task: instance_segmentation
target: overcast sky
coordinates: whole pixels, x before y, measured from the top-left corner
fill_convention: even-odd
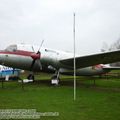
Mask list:
[[[110,44],[117,40],[120,36],[120,0],[0,0],[0,48],[2,49],[10,44],[19,43],[23,43],[40,45],[43,38],[45,41],[43,46],[55,49],[67,51],[73,51],[73,13],[76,12],[76,45],[77,53],[82,54],[90,54],[98,52],[101,49],[103,42]]]

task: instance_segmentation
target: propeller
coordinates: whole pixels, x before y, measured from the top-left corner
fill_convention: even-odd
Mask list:
[[[35,62],[37,62],[39,67],[40,67],[40,70],[42,70],[42,65],[40,61],[41,54],[40,50],[43,44],[44,40],[42,40],[41,44],[37,52],[35,53],[34,47],[32,45],[32,49],[34,53],[31,54],[32,59],[33,59],[32,63],[30,67],[30,71],[32,71],[34,66]]]

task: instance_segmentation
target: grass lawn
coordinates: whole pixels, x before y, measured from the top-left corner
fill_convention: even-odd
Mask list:
[[[61,85],[57,86],[58,87],[50,85],[50,76],[47,74],[42,74],[36,76],[37,81],[34,83],[25,84],[24,86],[24,90],[22,90],[21,83],[13,82],[5,82],[4,85],[4,89],[0,88],[0,109],[36,109],[38,113],[39,112],[59,112],[59,116],[53,117],[42,117],[39,119],[44,120],[120,120],[120,80],[116,78],[103,79],[90,77],[77,77],[77,98],[75,102],[73,99],[73,79],[72,77],[64,76],[61,77]],[[96,86],[93,86],[93,79],[97,80],[96,81]]]

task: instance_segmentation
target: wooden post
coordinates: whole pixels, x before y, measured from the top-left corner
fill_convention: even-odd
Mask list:
[[[4,81],[2,77],[2,83],[1,81],[2,85],[2,88],[4,88]]]
[[[22,90],[24,90],[24,83],[22,79]]]
[[[95,78],[94,81],[94,85],[93,83],[94,87],[96,85],[95,82]]]

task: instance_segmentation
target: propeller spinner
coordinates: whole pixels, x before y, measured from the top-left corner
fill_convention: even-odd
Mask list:
[[[42,70],[42,66],[40,60],[41,54],[39,50],[37,53],[32,53],[31,56],[33,60],[31,66],[30,67],[30,71],[32,71],[34,67],[36,61],[37,63],[38,61],[38,64],[40,68],[40,70]]]
[[[42,65],[40,61],[41,54],[40,50],[44,41],[43,39],[41,43],[41,44],[36,54],[34,48],[32,45],[32,49],[34,53],[31,54],[32,59],[33,59],[32,63],[30,67],[30,71],[32,71],[34,67],[35,62],[38,62],[38,64],[40,68],[41,71],[42,69]]]

